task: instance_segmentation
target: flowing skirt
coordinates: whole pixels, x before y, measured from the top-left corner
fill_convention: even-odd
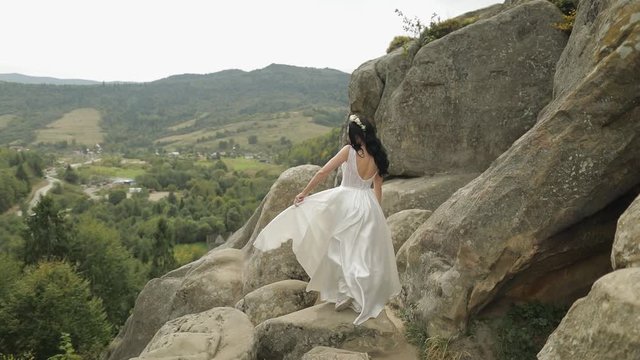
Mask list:
[[[263,251],[273,250],[292,238],[293,251],[299,262],[310,277],[307,291],[314,290],[319,292],[321,300],[335,302],[347,296],[353,298],[354,307],[362,309],[353,324],[358,325],[370,318],[378,316],[388,300],[401,291],[390,233],[383,213],[371,189],[363,189],[341,186],[308,196],[299,206],[292,206],[286,209],[275,218],[263,229],[254,242],[254,246]]]

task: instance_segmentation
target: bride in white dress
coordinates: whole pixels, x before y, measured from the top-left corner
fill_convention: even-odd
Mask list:
[[[254,242],[254,246],[263,251],[273,250],[290,239],[297,259],[309,276],[307,291],[319,291],[321,300],[335,303],[337,312],[350,307],[359,314],[353,323],[358,325],[370,318],[377,317],[389,299],[400,292],[400,285],[390,233],[380,205],[382,193],[382,176],[387,174],[388,163],[387,156],[370,122],[366,118],[350,115],[348,125],[349,144],[345,146],[315,174],[303,191],[294,198],[294,205],[284,210],[263,229]],[[310,195],[313,188],[338,167],[342,165],[342,181],[340,186]]]

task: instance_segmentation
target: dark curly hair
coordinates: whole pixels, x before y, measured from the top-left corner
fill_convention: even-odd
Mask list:
[[[350,145],[357,151],[361,151],[361,143],[365,144],[368,153],[372,155],[378,170],[378,174],[384,176],[388,174],[389,163],[387,154],[381,142],[376,135],[376,131],[371,121],[369,121],[365,116],[356,115],[365,129],[363,130],[359,123],[349,120],[348,122],[347,129],[348,137],[350,141]]]

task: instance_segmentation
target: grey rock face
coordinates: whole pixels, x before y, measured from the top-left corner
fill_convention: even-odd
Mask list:
[[[158,360],[177,359],[204,360],[254,360],[256,356],[257,344],[253,326],[245,314],[232,308],[224,307],[219,307],[200,313],[187,315],[171,320],[161,327],[140,355],[136,360]]]
[[[517,139],[535,124],[537,114],[552,97],[552,84],[555,65],[568,38],[550,25],[561,20],[561,12],[548,1],[538,0],[514,7],[495,16],[477,22],[422,47],[410,61],[399,59],[401,49],[377,60],[379,78],[385,75],[393,80],[383,91],[375,115],[375,121],[381,138],[388,150],[391,164],[390,173],[396,175],[416,176],[443,173],[470,173],[483,171]],[[355,85],[361,79],[359,71],[372,73],[371,65],[354,72],[351,88],[362,88]],[[396,73],[382,71],[386,62],[395,63]],[[351,91],[352,104],[360,101],[360,93]],[[402,81],[394,88],[397,79],[402,77]]]
[[[213,250],[202,258],[179,269],[173,271],[160,278],[149,281],[138,296],[133,312],[118,336],[112,343],[109,360],[127,359],[138,356],[154,335],[167,321],[188,314],[201,312],[215,307],[226,306],[232,306],[242,297],[242,285],[243,253],[236,249]]]
[[[619,219],[611,256],[611,261],[613,269],[632,267],[640,267],[640,197],[638,197],[629,207]]]
[[[396,252],[413,233],[432,213],[432,211],[419,209],[408,209],[393,214],[386,219],[391,233],[393,245]]]
[[[378,318],[369,320],[358,327],[352,324],[357,314],[349,309],[341,312],[335,312],[333,304],[326,303],[318,305],[277,318],[267,320],[256,327],[256,334],[259,342],[258,353],[259,358],[275,360],[282,359],[288,360],[299,359],[308,351],[317,346],[326,346],[361,352],[376,351],[380,352],[392,349],[402,342],[402,335],[394,324],[383,311]]]
[[[384,183],[383,188],[382,207],[384,212],[387,216],[406,209],[423,209],[433,211],[448,199],[452,194],[478,176],[478,172],[469,174],[427,176],[408,179],[393,179]]]
[[[632,268],[614,271],[595,282],[588,296],[575,302],[556,330],[551,334],[544,347],[538,355],[538,360],[568,360],[572,359],[591,360],[634,360],[640,358],[640,328],[638,321],[640,314],[640,268]]]
[[[235,307],[247,314],[252,323],[257,325],[266,320],[284,315],[312,306],[318,298],[318,292],[306,292],[307,282],[296,280],[284,280],[264,286],[247,294],[244,298],[237,303]]]
[[[365,353],[353,352],[351,351],[333,348],[320,346],[314,348],[308,352],[303,355],[302,360],[368,360],[371,358]]]
[[[407,301],[415,303],[428,322],[430,334],[449,336],[462,330],[469,315],[476,312],[493,299],[508,279],[525,270],[542,250],[553,252],[565,245],[561,242],[552,243],[555,235],[604,208],[640,183],[640,173],[631,169],[640,162],[640,50],[631,45],[640,43],[640,19],[632,16],[640,11],[640,3],[632,1],[592,1],[581,1],[576,34],[582,33],[581,26],[589,26],[598,52],[572,53],[578,62],[589,61],[591,65],[583,68],[558,65],[558,72],[574,72],[573,77],[583,79],[550,103],[540,115],[537,124],[518,140],[481,175],[456,193],[435,211],[398,252],[398,260],[403,284],[407,284]],[[537,6],[538,2],[532,1],[509,11]],[[572,36],[570,42],[582,43],[584,39]]]

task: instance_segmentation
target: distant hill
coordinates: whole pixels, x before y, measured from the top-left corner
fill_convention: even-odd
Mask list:
[[[10,73],[6,74],[0,74],[0,81],[11,82],[15,83],[28,84],[42,84],[65,85],[90,85],[99,84],[100,82],[91,80],[73,79],[61,79],[50,77],[38,77],[26,75],[15,73]]]
[[[337,70],[310,68],[273,64],[265,68],[252,71],[229,70],[203,75],[187,74],[174,76],[148,83],[101,83],[80,86],[76,85],[56,86],[45,84],[21,84],[10,82],[0,82],[0,144],[33,144],[40,132],[65,115],[77,109],[95,109],[99,111],[101,131],[105,134],[104,145],[114,148],[151,148],[156,146],[157,140],[182,134],[202,135],[211,139],[211,131],[229,125],[282,117],[286,114],[308,114],[317,112],[326,118],[336,118],[336,114],[346,114],[348,101],[347,94],[349,74]],[[291,119],[302,119],[299,115]]]

